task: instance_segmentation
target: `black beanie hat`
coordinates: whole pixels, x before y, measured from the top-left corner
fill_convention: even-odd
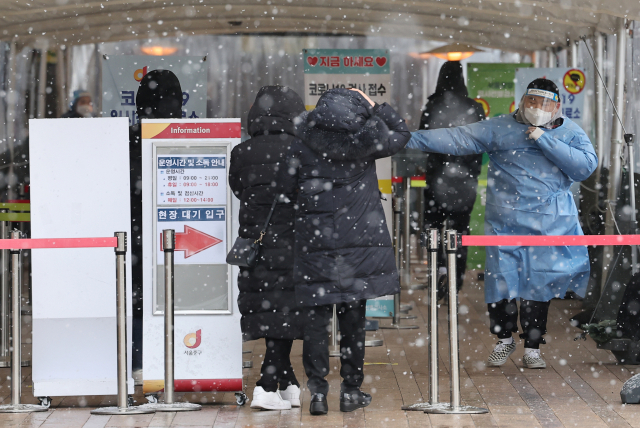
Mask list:
[[[559,97],[559,92],[558,88],[554,82],[550,80],[542,78],[539,78],[532,81],[527,87],[527,89],[538,89],[547,91],[555,93]]]

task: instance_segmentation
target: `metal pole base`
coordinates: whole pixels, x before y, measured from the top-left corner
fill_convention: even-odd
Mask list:
[[[424,410],[424,413],[435,414],[484,414],[489,412],[488,409],[472,406],[465,406],[453,407],[447,403],[442,403],[445,405],[439,404],[434,405],[433,408],[427,409]]]
[[[250,350],[246,350],[241,353],[246,354],[248,354],[253,352]]]
[[[13,404],[11,405],[4,405],[0,406],[0,413],[22,413],[41,412],[49,410],[49,408],[45,406],[40,405],[26,404]]]
[[[334,349],[333,350],[330,346],[329,348],[329,356],[332,357],[341,357],[341,352],[339,348],[337,347]]]
[[[392,325],[383,326],[379,326],[380,329],[399,329],[397,330],[404,329],[416,329],[419,327],[415,325],[408,325],[394,324],[390,324]]]
[[[407,406],[402,406],[401,409],[408,411],[419,411],[426,412],[432,409],[437,408],[445,408],[451,405],[448,403],[437,403],[433,404],[426,402],[417,403]]]
[[[177,412],[194,411],[198,411],[202,409],[202,405],[186,402],[181,402],[177,403],[173,403],[169,404],[163,403],[149,403],[138,406],[143,409],[149,409],[156,412]]]
[[[417,319],[417,316],[415,315],[399,315],[398,318],[401,319],[406,319],[404,320],[413,319]]]
[[[4,368],[11,367],[11,362],[9,361],[0,361],[0,368]],[[31,365],[31,361],[29,360],[24,360],[21,362],[21,366],[24,367],[30,367]]]
[[[98,408],[91,411],[91,414],[98,415],[120,415],[143,414],[147,414],[154,413],[154,410],[150,409],[144,409],[140,406],[135,407],[108,407]]]
[[[248,361],[243,361],[242,366],[243,370],[245,368],[252,368],[253,366],[253,364],[251,360],[246,360]]]
[[[400,304],[400,312],[404,312],[404,313],[408,312],[413,309],[413,306],[410,304]]]
[[[423,290],[428,288],[428,285],[426,284],[414,284],[409,287],[409,289],[414,291]]]
[[[383,342],[384,343],[382,339],[373,339],[371,340],[366,340],[365,343],[365,347],[376,347],[383,346]]]

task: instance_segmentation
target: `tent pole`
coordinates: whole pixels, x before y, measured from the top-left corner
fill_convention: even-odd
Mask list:
[[[571,42],[571,67],[573,68],[577,68],[578,66],[578,41],[573,41],[575,42]]]
[[[602,164],[604,156],[604,149],[605,113],[605,93],[604,82],[600,79],[596,79],[596,151],[598,159],[598,164],[596,170],[596,205],[598,204],[600,196],[600,191],[602,186],[601,182]],[[600,32],[595,33],[596,45],[596,60],[597,66],[600,70],[604,70],[604,35]]]
[[[10,41],[9,64],[8,70],[9,80],[7,87],[7,99],[11,100],[7,104],[7,122],[6,126],[8,147],[11,161],[9,168],[9,176],[12,177],[14,173],[14,168],[13,164],[16,133],[16,125],[17,113],[16,104],[18,96],[17,91],[17,55],[18,55],[17,40]],[[17,194],[14,185],[9,185],[7,192],[7,199],[15,199]]]
[[[619,120],[613,119],[612,130],[608,187],[605,227],[605,234],[610,235],[617,233],[614,223],[614,217],[620,188],[621,178],[621,149],[624,142],[622,125]],[[616,71],[616,84],[614,96],[615,107],[621,118],[623,116],[624,100],[624,91],[626,48],[626,31],[624,18],[619,18],[617,28]],[[605,246],[604,251],[602,283],[602,288],[605,285],[606,279],[609,275],[608,268],[608,264],[612,258],[613,252],[613,246]]]

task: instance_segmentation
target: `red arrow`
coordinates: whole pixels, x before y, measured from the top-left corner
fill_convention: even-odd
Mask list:
[[[188,258],[196,254],[222,242],[222,240],[209,235],[203,232],[186,225],[185,224],[183,233],[175,233],[175,251],[185,251],[185,258]],[[161,251],[164,251],[163,247],[162,234],[161,235],[160,243]]]

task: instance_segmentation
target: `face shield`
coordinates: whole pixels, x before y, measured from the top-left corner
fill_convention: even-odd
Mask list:
[[[556,119],[561,116],[561,104],[558,95],[553,92],[534,88],[529,88],[523,97],[520,102],[519,109],[522,114],[525,123],[535,126],[548,127],[552,126]]]

